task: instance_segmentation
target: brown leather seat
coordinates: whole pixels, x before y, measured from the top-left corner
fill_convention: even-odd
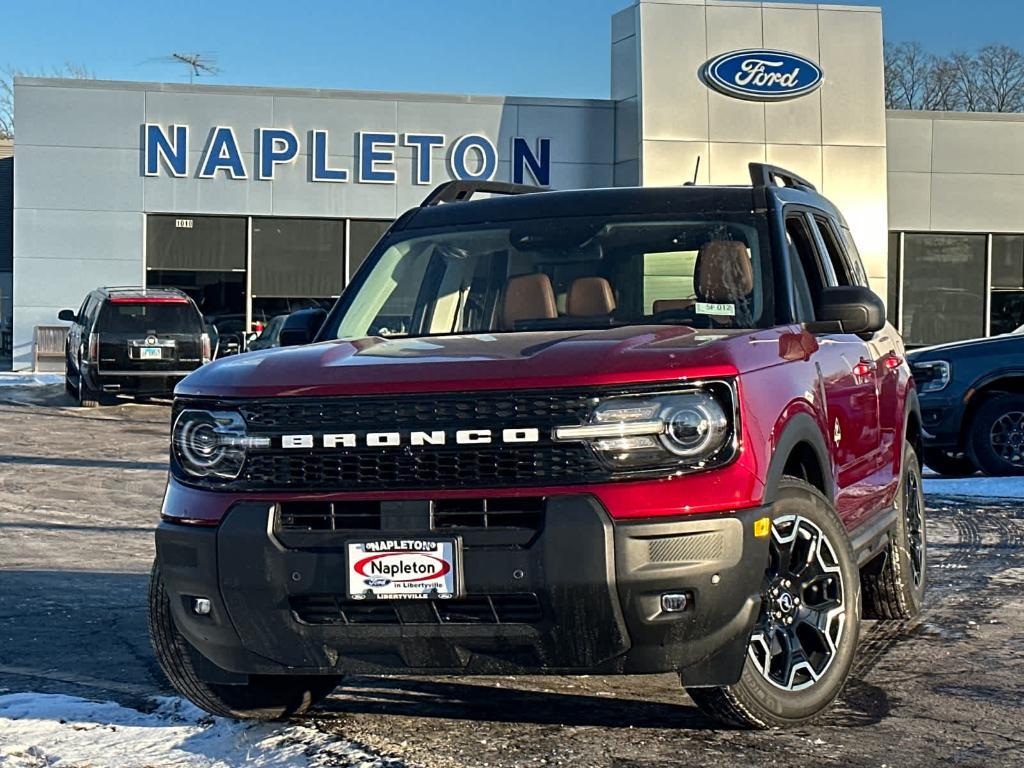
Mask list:
[[[753,290],[753,271],[748,249],[741,241],[714,240],[704,243],[699,249],[695,264],[694,275],[695,291],[700,300],[715,303],[737,303],[746,298]]]
[[[568,292],[566,306],[567,314],[574,317],[588,317],[612,314],[616,307],[616,300],[610,282],[604,278],[595,276],[578,278],[573,281]]]
[[[654,301],[652,309],[654,314],[667,311],[676,310],[682,311],[691,309],[695,304],[695,299],[660,299]]]
[[[501,316],[503,328],[507,330],[514,330],[515,323],[520,320],[553,319],[557,318],[557,309],[554,291],[549,277],[541,272],[511,277],[507,280],[504,291]]]

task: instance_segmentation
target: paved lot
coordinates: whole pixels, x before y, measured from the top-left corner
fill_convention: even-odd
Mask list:
[[[673,677],[588,678],[352,679],[317,712],[314,727],[426,766],[608,766],[646,768],[681,765],[1018,766],[1024,762],[1024,517],[1017,505],[959,503],[930,498],[931,588],[925,615],[906,626],[893,622],[867,624],[855,673],[839,705],[823,723],[791,733],[754,734],[716,729],[693,708]],[[129,405],[87,412],[66,406],[63,396],[44,387],[21,391],[0,388],[0,691],[58,692],[146,707],[148,695],[167,692],[152,657],[145,631],[145,589],[166,466],[166,407]]]

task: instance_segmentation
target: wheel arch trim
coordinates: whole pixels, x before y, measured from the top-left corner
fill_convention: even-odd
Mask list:
[[[765,479],[765,503],[772,503],[777,496],[786,465],[794,452],[800,445],[807,445],[817,460],[824,488],[820,489],[831,503],[835,498],[835,489],[832,463],[825,439],[818,424],[810,414],[803,412],[793,415],[786,423],[772,447],[772,456]]]

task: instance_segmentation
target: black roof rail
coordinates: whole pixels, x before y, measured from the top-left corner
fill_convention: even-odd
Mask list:
[[[440,184],[421,202],[420,207],[428,207],[440,204],[464,201],[469,200],[475,193],[486,193],[504,195],[515,195],[549,191],[545,188],[536,186],[493,181],[454,180]]]
[[[757,162],[749,164],[750,177],[754,188],[762,188],[775,186],[800,187],[813,191],[817,191],[815,186],[810,182],[796,174],[777,166]]]

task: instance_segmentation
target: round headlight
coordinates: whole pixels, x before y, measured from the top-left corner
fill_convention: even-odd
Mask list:
[[[172,443],[176,458],[182,469],[189,474],[198,477],[214,476],[232,480],[238,476],[245,461],[245,449],[247,442],[245,431],[245,423],[240,414],[233,412],[215,412],[189,409],[179,414],[172,431]]]
[[[661,417],[665,425],[661,440],[664,447],[676,455],[685,458],[710,457],[724,446],[729,436],[729,419],[718,401],[710,394],[695,391],[672,398],[663,411]]]

